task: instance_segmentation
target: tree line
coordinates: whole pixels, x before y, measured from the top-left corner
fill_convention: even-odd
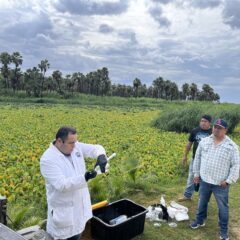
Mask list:
[[[161,76],[152,81],[152,85],[148,87],[138,78],[134,78],[132,85],[118,84],[112,84],[112,83],[109,77],[109,72],[106,67],[84,74],[80,72],[75,72],[64,76],[60,70],[53,71],[52,74],[47,76],[46,74],[50,67],[50,63],[47,59],[41,60],[38,65],[28,69],[25,72],[20,69],[23,62],[23,58],[19,52],[14,52],[10,55],[7,51],[0,54],[0,61],[1,65],[0,72],[0,89],[7,90],[12,90],[14,93],[18,91],[25,91],[27,96],[40,97],[49,93],[54,92],[66,97],[75,93],[82,93],[100,96],[140,97],[159,98],[169,100],[188,100],[211,101],[219,101],[220,97],[209,84],[203,84],[202,89],[198,89],[198,86],[194,83],[184,83],[179,90],[179,86],[174,82],[169,80],[164,80]]]

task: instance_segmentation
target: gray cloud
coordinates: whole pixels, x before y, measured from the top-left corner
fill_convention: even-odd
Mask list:
[[[16,22],[11,25],[8,25],[3,31],[3,36],[10,38],[17,39],[22,38],[27,39],[37,37],[38,34],[42,34],[47,35],[51,32],[52,28],[52,24],[47,14],[42,13],[38,16],[36,16],[32,19],[27,21],[22,21]]]
[[[120,14],[126,11],[128,7],[128,1],[126,0],[120,0],[117,2],[94,2],[83,0],[58,0],[54,5],[57,10],[61,12],[68,12],[73,14],[82,15],[109,15]]]
[[[40,2],[34,6],[30,2],[21,7],[6,9],[0,7],[0,18],[2,24],[0,30],[0,52],[5,51],[10,52],[19,51],[23,56],[23,70],[36,66],[43,59],[48,59],[50,63],[48,74],[57,69],[67,74],[79,71],[85,74],[103,67],[108,67],[112,82],[131,84],[135,77],[141,78],[142,82],[150,85],[154,79],[159,76],[177,82],[180,86],[185,82],[198,84],[199,88],[205,83],[210,84],[220,95],[222,100],[240,102],[239,95],[240,58],[239,35],[237,30],[240,26],[239,22],[240,0],[203,1],[197,0],[144,0],[150,2],[148,12],[160,27],[169,27],[169,29],[158,29],[153,41],[146,41],[148,35],[144,36],[144,29],[140,34],[138,27],[129,23],[134,16],[133,12],[130,19],[128,14],[121,15],[122,21],[116,21],[116,17],[108,16],[101,17],[101,21],[92,15],[117,14],[124,13],[127,9],[128,2],[134,3],[134,1],[101,0],[59,0],[55,6],[58,10],[67,14],[60,13],[50,5]],[[213,14],[218,14],[220,9],[223,9],[223,17],[224,23],[232,27],[227,28],[220,21],[216,28],[216,32],[210,32],[206,35],[198,35],[198,29],[193,29],[189,25],[187,37],[185,22],[179,23],[185,26],[183,31],[174,32],[170,20],[165,17],[164,11],[173,8],[183,14],[188,14],[192,7],[195,11],[205,13],[204,9],[210,9]],[[156,25],[147,17],[146,34],[156,31]],[[192,16],[199,24],[199,30],[202,26],[201,20]],[[103,42],[98,42],[98,37],[104,40]],[[107,34],[105,39],[102,33]],[[138,6],[135,7],[138,12]]]
[[[224,23],[230,25],[231,28],[235,29],[239,29],[240,27],[240,0],[234,0],[228,1],[226,0],[223,12]]]
[[[157,6],[153,8],[150,8],[149,12],[150,14],[153,18],[153,19],[159,23],[160,27],[168,27],[172,24],[171,23],[166,17],[162,16],[163,12],[162,13],[162,8],[159,6]]]
[[[119,36],[125,39],[127,39],[130,41],[127,43],[131,43],[129,44],[134,45],[138,44],[136,37],[136,36],[135,32],[134,32],[130,30],[124,30],[126,31],[122,31],[118,33]]]
[[[110,26],[106,24],[101,24],[99,27],[99,32],[104,33],[110,33],[114,31],[114,29]]]
[[[204,9],[209,8],[214,8],[219,6],[222,2],[222,0],[196,0],[198,1],[194,0],[191,0],[190,4],[192,4],[190,5],[196,8]],[[190,1],[186,1],[186,3],[188,2]]]
[[[152,2],[164,4],[167,4],[174,1],[175,0],[152,0]]]
[[[53,26],[51,21],[48,15],[42,12],[38,13],[34,13],[30,7],[25,9],[15,9],[12,11],[10,16],[5,14],[1,14],[1,18],[2,22],[8,22],[8,24],[4,24],[4,28],[1,28],[0,33],[0,41],[1,51],[6,51],[10,52],[19,51],[24,57],[24,66],[27,68],[34,66],[39,60],[45,58],[51,53],[50,49],[54,48],[55,44],[54,40],[54,36],[52,32]],[[28,11],[28,16],[32,17],[25,18],[23,14]],[[15,20],[18,19],[18,21]]]

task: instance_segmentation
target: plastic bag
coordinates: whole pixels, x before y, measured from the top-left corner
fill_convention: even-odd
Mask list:
[[[175,218],[177,220],[175,221],[180,221],[189,220],[188,212],[188,208],[173,201],[172,202],[171,200],[170,205],[167,209],[168,213],[171,218]]]
[[[160,205],[152,205],[147,208],[148,209],[148,213],[146,214],[146,218],[150,220],[151,221],[161,221],[162,219],[163,213],[161,208]]]

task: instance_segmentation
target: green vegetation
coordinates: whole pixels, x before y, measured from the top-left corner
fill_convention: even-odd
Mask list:
[[[130,108],[134,107],[147,108],[160,108],[169,103],[165,100],[160,99],[142,98],[124,98],[120,97],[98,96],[90,95],[75,93],[72,97],[67,99],[60,97],[55,93],[48,94],[48,96],[44,96],[44,98],[34,98],[26,97],[24,92],[19,92],[15,94],[11,91],[6,93],[6,95],[2,94],[0,97],[0,103],[6,104],[10,103],[15,104],[22,103],[29,104],[53,104],[51,105],[60,104],[65,104],[87,106],[92,106],[115,107],[119,107]],[[185,102],[179,102],[179,104],[185,104]]]
[[[75,126],[78,131],[79,141],[102,144],[106,149],[108,155],[116,151],[117,156],[110,161],[110,171],[107,176],[101,175],[89,182],[90,191],[93,203],[107,199],[112,201],[126,197],[146,206],[159,202],[161,195],[164,195],[167,201],[174,200],[181,196],[186,182],[188,169],[181,166],[181,161],[188,134],[158,130],[151,125],[157,118],[168,111],[177,112],[189,108],[188,114],[193,108],[189,102],[169,102],[158,99],[106,97],[79,95],[72,99],[41,99],[49,103],[32,104],[34,102],[26,103],[34,98],[22,99],[24,103],[16,103],[16,98],[12,98],[13,103],[5,102],[10,99],[2,97],[0,107],[0,120],[2,128],[0,134],[0,194],[8,197],[8,213],[13,222],[9,222],[10,226],[17,229],[38,223],[42,224],[47,214],[44,181],[39,172],[39,158],[52,140],[58,127],[66,124]],[[156,228],[147,220],[144,234],[136,238],[136,240],[179,239],[217,239],[218,235],[216,203],[213,198],[210,204],[207,225],[204,229],[193,231],[188,228],[189,221],[180,223],[177,228],[171,228],[166,224],[162,224],[161,228]],[[239,182],[231,187],[230,196],[230,236],[233,240],[238,238],[236,230],[239,223],[238,211],[239,207]],[[238,105],[228,104],[212,105],[214,110],[216,106],[222,111],[238,111]],[[189,208],[190,219],[194,219],[197,203],[196,193],[193,202],[184,204]],[[240,143],[239,126],[237,126],[231,136],[238,144]],[[195,102],[196,109],[205,109],[210,110],[211,104]],[[86,159],[87,169],[91,170],[95,163],[95,159]],[[72,104],[73,99],[76,103]]]
[[[195,102],[197,103],[187,105],[181,108],[178,106],[166,109],[161,113],[154,123],[155,126],[160,129],[166,131],[185,132],[189,132],[199,124],[199,120],[203,114],[207,114],[212,115],[213,121],[219,118],[225,119],[228,123],[229,127],[228,132],[232,133],[239,123],[240,121],[240,105],[220,104],[214,104],[206,103],[204,104]]]
[[[23,62],[23,58],[19,52],[14,52],[12,55],[7,52],[2,52],[0,55],[0,62],[2,65],[0,69],[0,91],[7,93],[11,90],[15,94],[20,91],[24,91],[26,97],[39,97],[42,99],[44,94],[48,96],[49,94],[54,93],[66,99],[71,98],[74,93],[81,93],[100,96],[140,97],[159,98],[167,100],[188,100],[211,101],[219,101],[220,97],[209,84],[203,84],[201,91],[195,83],[189,84],[187,83],[183,84],[180,90],[175,82],[168,80],[164,80],[161,76],[152,81],[152,86],[147,87],[140,79],[136,78],[133,81],[132,86],[123,84],[112,84],[111,80],[109,77],[109,72],[106,67],[84,74],[80,72],[75,72],[64,76],[60,70],[53,71],[51,75],[46,76],[46,72],[50,69],[50,64],[47,59],[41,60],[39,64],[22,72],[20,67]]]

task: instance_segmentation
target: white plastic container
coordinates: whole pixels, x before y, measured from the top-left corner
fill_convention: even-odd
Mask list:
[[[109,221],[110,225],[114,225],[119,224],[125,221],[126,219],[127,221],[127,216],[125,215],[121,215]]]

